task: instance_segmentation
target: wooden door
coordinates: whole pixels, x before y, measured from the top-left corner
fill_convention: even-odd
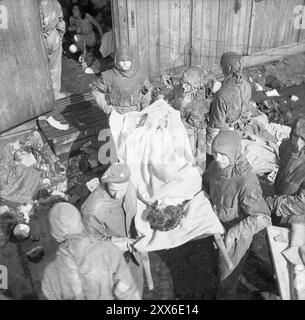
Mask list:
[[[47,55],[44,46],[41,29],[39,9],[37,0],[2,0],[0,4],[7,13],[6,17],[7,23],[6,27],[0,27],[0,132],[4,131],[51,110],[53,105],[54,99],[50,76],[48,66]]]

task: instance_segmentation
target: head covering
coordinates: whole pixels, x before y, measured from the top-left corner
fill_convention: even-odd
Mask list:
[[[294,135],[300,137],[305,140],[305,117],[301,117],[301,118],[296,119],[293,124],[292,127],[291,131],[291,135]]]
[[[212,143],[212,152],[225,154],[230,160],[230,164],[235,163],[238,159],[241,153],[241,136],[237,133],[233,131],[226,131],[219,133],[215,138]]]
[[[204,77],[206,73],[202,68],[198,67],[190,67],[184,72],[182,77],[182,81],[188,83],[193,87],[191,88],[198,88],[203,86],[204,82]]]
[[[241,62],[242,56],[239,54],[235,52],[230,51],[223,54],[221,58],[220,65],[225,75],[226,76],[230,74],[231,74],[236,77],[236,76],[240,76],[242,70],[242,66]]]
[[[131,174],[130,170],[128,166],[128,165],[120,163],[113,163],[106,171],[102,177],[100,182],[107,183],[124,183],[129,181]]]
[[[49,213],[49,218],[51,235],[59,242],[62,242],[66,240],[68,236],[79,234],[84,231],[84,227],[81,219],[81,215],[78,209],[73,205],[67,202],[61,202],[54,205],[51,209]]]
[[[134,52],[132,48],[128,46],[121,46],[116,49],[115,56],[115,65],[114,70],[120,77],[127,78],[132,78],[136,73],[136,64]],[[119,60],[120,61],[130,61],[132,62],[131,67],[129,70],[122,70],[118,65]]]
[[[132,48],[128,46],[122,46],[118,47],[115,53],[115,60],[116,62],[123,61],[134,61],[134,53]]]

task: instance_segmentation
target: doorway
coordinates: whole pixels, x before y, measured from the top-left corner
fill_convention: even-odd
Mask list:
[[[112,67],[114,62],[114,53],[115,49],[114,40],[112,34],[112,5],[111,0],[59,0],[62,6],[66,25],[66,31],[63,42],[62,91],[71,94],[79,94],[89,91],[89,86],[100,73]],[[100,31],[98,26],[100,26],[102,33]]]

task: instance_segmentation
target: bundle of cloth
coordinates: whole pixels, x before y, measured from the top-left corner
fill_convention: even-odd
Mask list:
[[[289,138],[291,128],[289,127],[274,123],[270,123],[266,115],[256,110],[256,116],[253,117],[250,124],[245,126],[243,131],[242,148],[242,152],[253,168],[253,173],[260,175],[267,173],[277,172],[279,165],[279,146],[283,140]]]
[[[202,190],[202,180],[199,169],[195,164],[186,130],[181,120],[180,112],[174,109],[165,100],[161,98],[140,112],[132,112],[122,115],[114,111],[111,114],[109,122],[112,135],[120,162],[125,163],[131,168],[131,181],[137,189],[137,212],[135,218],[137,233],[144,236],[135,246],[138,251],[152,251],[176,247],[196,238],[224,232],[222,225],[215,214],[207,197]],[[184,204],[184,214],[178,226],[168,231],[152,229],[144,214],[146,207],[156,202],[160,207],[170,205],[176,206],[180,204]]]

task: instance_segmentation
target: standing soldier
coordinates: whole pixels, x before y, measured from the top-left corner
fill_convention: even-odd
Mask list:
[[[234,52],[227,52],[222,55],[220,63],[225,79],[220,89],[216,94],[211,104],[207,133],[207,152],[211,157],[211,147],[213,139],[220,131],[233,130],[237,130],[242,128],[243,124],[247,119],[242,119],[249,106],[251,97],[251,86],[242,73],[242,62],[241,60],[242,56]]]
[[[113,68],[102,73],[101,78],[92,84],[92,92],[96,100],[98,105],[106,114],[110,114],[112,110],[115,110],[121,114],[132,111],[140,111],[149,105],[151,101],[152,86],[147,77],[144,73],[136,69],[134,54],[132,48],[127,46],[121,46],[116,50],[115,57],[115,65]]]
[[[49,66],[55,99],[60,99],[66,96],[64,93],[61,93],[61,85],[62,63],[62,43],[64,34],[66,29],[62,8],[60,4],[57,0],[40,0],[40,11],[42,27],[46,47],[48,55]]]

